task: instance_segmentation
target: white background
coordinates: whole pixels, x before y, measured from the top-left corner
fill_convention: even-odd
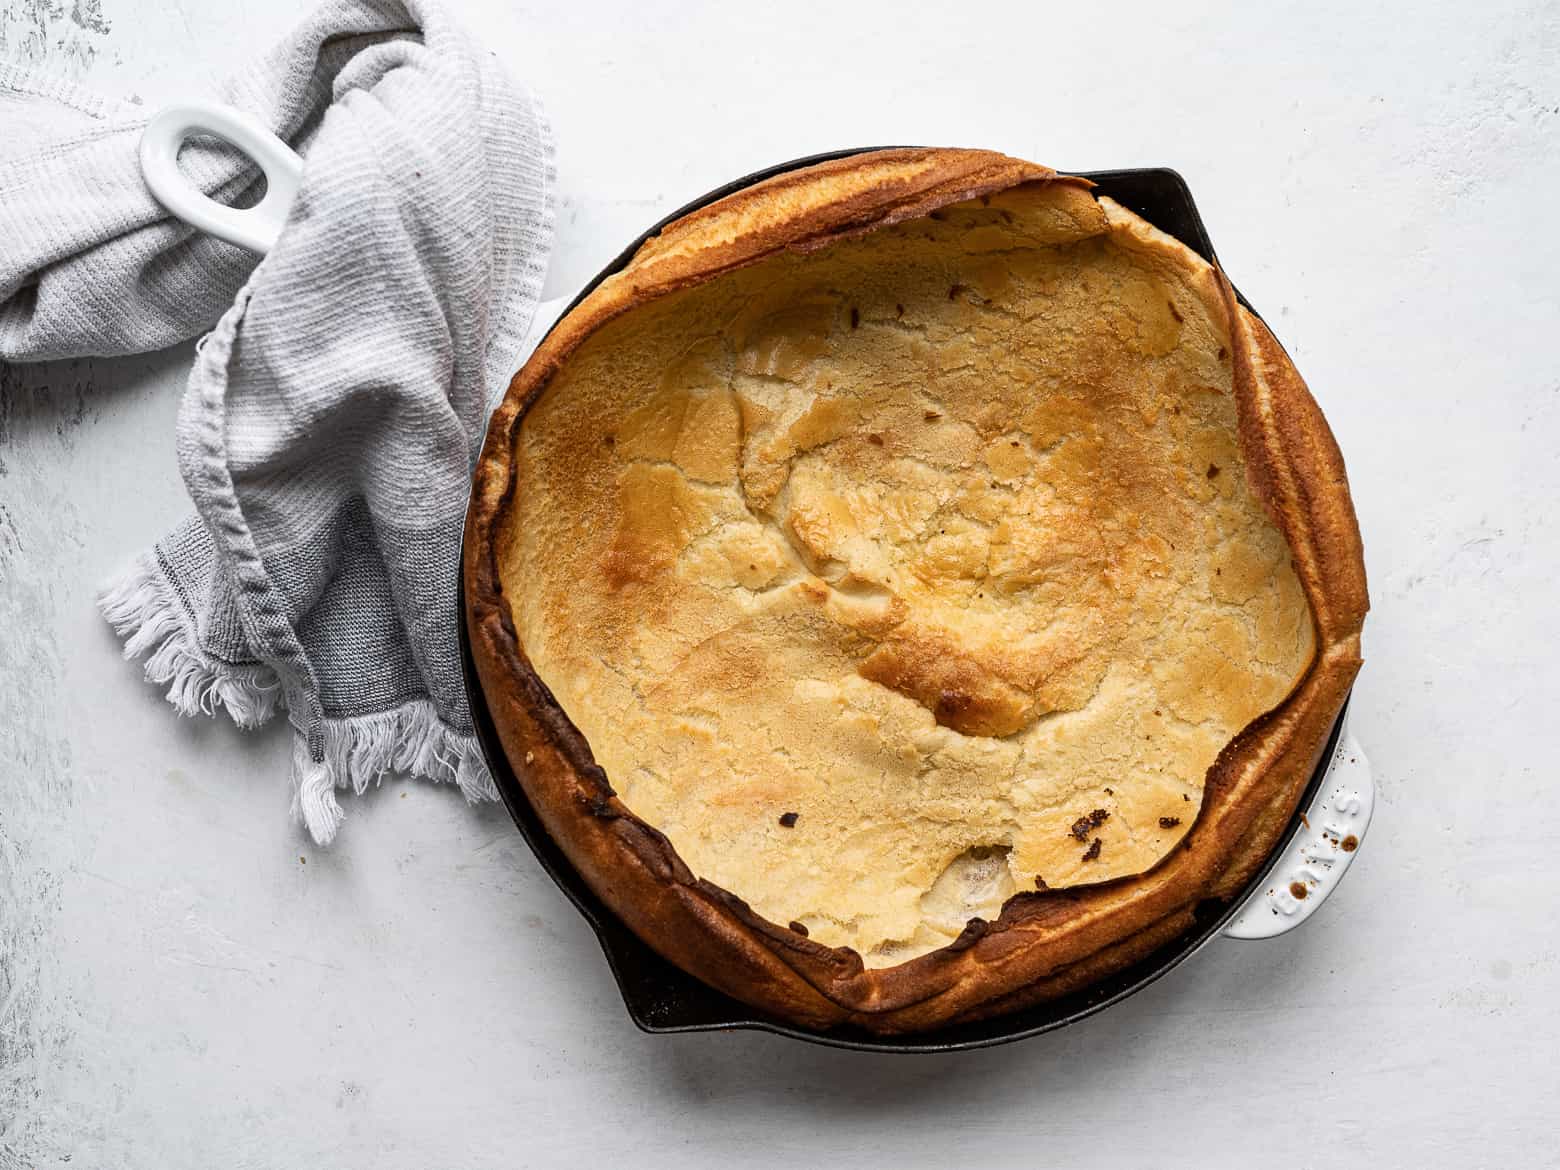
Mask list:
[[[595,942],[496,808],[471,810],[451,791],[393,782],[351,807],[337,847],[319,852],[288,822],[284,733],[176,720],[93,612],[93,587],[185,513],[171,439],[189,346],[136,360],[0,370],[0,1159],[0,1167],[213,1167],[788,1166],[1552,1166],[1560,983],[1555,926],[1560,825],[1556,572],[1560,421],[1560,249],[1553,211],[1560,188],[1560,8],[1540,3],[994,4],[657,5],[466,0],[467,21],[548,102],[560,141],[560,238],[549,295],[572,291],[649,221],[714,185],[768,163],[837,146],[897,142],[988,146],[1069,169],[1170,164],[1189,179],[1227,269],[1288,345],[1330,419],[1349,462],[1375,600],[1353,718],[1381,784],[1377,819],[1348,881],[1304,930],[1269,944],[1223,942],[1130,1001],[1064,1032],[1000,1049],[944,1058],[864,1057],[751,1034],[645,1037],[627,1019]],[[0,0],[5,49],[150,106],[193,92],[267,47],[303,10],[302,0],[99,0],[26,0]]]

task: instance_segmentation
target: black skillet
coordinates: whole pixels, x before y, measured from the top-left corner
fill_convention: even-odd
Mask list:
[[[463,607],[459,626],[465,683],[478,737],[501,796],[520,831],[545,870],[595,931],[634,1024],[650,1034],[743,1029],[764,1031],[837,1048],[898,1053],[946,1052],[993,1046],[1058,1029],[1117,1003],[1160,978],[1216,936],[1261,886],[1301,824],[1301,813],[1311,805],[1332,761],[1343,720],[1341,712],[1293,818],[1261,868],[1236,898],[1199,905],[1191,929],[1139,962],[1075,994],[997,1018],[909,1036],[881,1037],[852,1027],[815,1031],[769,1017],[715,990],[664,959],[623,925],[592,891],[542,825],[512,769],[493,726],[475,674]],[[1216,256],[1189,189],[1179,174],[1165,167],[1079,173],[1096,183],[1095,192],[1115,200],[1213,263]],[[607,277],[623,269],[641,245],[674,220],[741,189],[787,171],[880,148],[857,148],[828,152],[786,162],[739,178],[685,205],[642,233],[577,295],[570,310]]]

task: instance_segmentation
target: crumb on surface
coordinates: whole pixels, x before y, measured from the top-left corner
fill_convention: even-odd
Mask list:
[[[1109,818],[1109,812],[1104,809],[1097,808],[1077,818],[1070,827],[1069,831],[1073,837],[1080,841],[1087,840],[1092,829],[1096,828]]]

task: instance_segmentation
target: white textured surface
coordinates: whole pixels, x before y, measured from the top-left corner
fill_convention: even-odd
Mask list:
[[[1227,268],[1284,339],[1329,415],[1350,463],[1376,600],[1353,717],[1380,786],[1376,821],[1347,882],[1304,929],[1269,944],[1219,944],[1130,1001],[1057,1036],[951,1058],[860,1057],[752,1035],[647,1038],[628,1024],[593,940],[496,809],[472,813],[455,793],[390,783],[358,809],[333,851],[315,852],[286,821],[284,736],[176,721],[117,651],[91,604],[94,584],[183,513],[171,428],[189,352],[0,373],[0,1168],[378,1167],[656,1164],[1270,1166],[1529,1166],[1553,1159],[1560,964],[1550,911],[1557,898],[1555,748],[1560,387],[1560,248],[1548,214],[1560,185],[1560,10],[1545,4],[953,6],[717,5],[673,16],[662,6],[468,0],[469,17],[549,101],[559,136],[563,210],[552,292],[569,291],[657,215],[721,181],[776,160],[839,145],[904,141],[986,145],[1071,168],[1170,164],[1189,178]],[[302,6],[154,0],[0,0],[0,44],[157,105],[271,42]]]

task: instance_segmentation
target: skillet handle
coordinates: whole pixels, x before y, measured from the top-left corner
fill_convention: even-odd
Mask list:
[[[1306,813],[1306,822],[1285,850],[1264,884],[1231,919],[1223,932],[1226,937],[1243,940],[1272,938],[1292,930],[1310,917],[1337,886],[1355,857],[1371,820],[1376,797],[1370,763],[1346,724],[1337,743],[1330,766],[1317,795]]]
[[[143,177],[155,197],[173,216],[200,230],[262,255],[275,244],[297,195],[304,161],[255,117],[227,105],[199,102],[167,107],[151,119],[139,142],[139,159]],[[232,208],[214,200],[198,189],[178,167],[177,156],[185,141],[198,134],[218,137],[249,157],[266,175],[266,193],[259,203],[247,209]]]

